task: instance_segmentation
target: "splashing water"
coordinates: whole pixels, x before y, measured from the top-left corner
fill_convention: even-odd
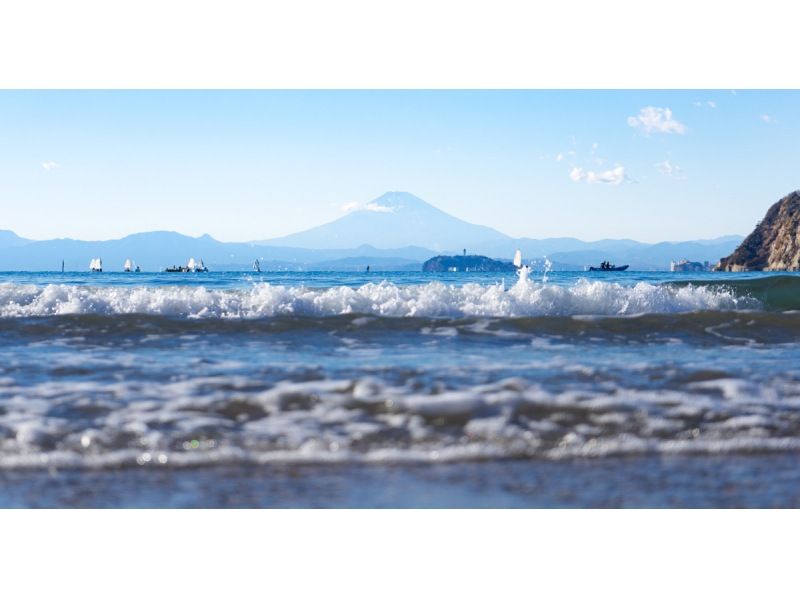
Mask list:
[[[548,275],[552,270],[553,263],[546,257],[548,256],[544,256],[544,269],[542,279],[543,284],[548,282]]]

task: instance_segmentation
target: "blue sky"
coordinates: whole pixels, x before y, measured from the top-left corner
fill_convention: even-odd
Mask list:
[[[108,239],[148,230],[174,230],[192,235],[207,233],[223,241],[270,239],[329,221],[389,190],[409,191],[453,215],[520,237],[574,236],[587,240],[626,237],[644,241],[681,240],[748,233],[772,203],[800,185],[800,94],[796,91],[703,91],[0,91],[0,227],[30,238]]]

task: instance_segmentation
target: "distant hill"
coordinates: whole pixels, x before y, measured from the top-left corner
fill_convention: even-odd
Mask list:
[[[515,272],[517,268],[509,261],[494,260],[485,256],[475,255],[464,255],[448,256],[440,255],[427,260],[422,266],[422,270],[426,272],[446,272],[450,271],[461,272]]]
[[[320,263],[323,269],[330,269],[333,261],[355,258],[376,262],[380,260],[399,265],[420,264],[436,252],[420,247],[403,247],[392,250],[379,249],[366,245],[345,249],[321,250],[297,248],[262,246],[251,243],[225,243],[206,235],[196,238],[169,231],[157,231],[130,235],[118,240],[98,241],[85,241],[69,239],[58,239],[43,241],[30,241],[9,235],[0,235],[0,270],[59,270],[63,259],[67,270],[76,271],[87,270],[90,259],[100,257],[106,271],[122,270],[125,259],[131,258],[145,271],[159,271],[169,266],[185,264],[190,257],[201,258],[212,270],[249,269],[256,258],[260,260],[262,269],[307,270]]]
[[[20,247],[33,242],[31,241],[20,237],[13,232],[8,230],[0,230],[0,248]]]

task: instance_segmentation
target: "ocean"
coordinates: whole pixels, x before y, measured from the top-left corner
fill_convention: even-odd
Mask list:
[[[334,272],[85,273],[0,272],[0,507],[798,507],[800,498],[800,275],[775,273],[533,272],[527,280],[492,273]]]

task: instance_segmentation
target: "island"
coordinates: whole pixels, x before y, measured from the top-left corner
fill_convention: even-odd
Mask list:
[[[427,272],[512,272],[516,271],[516,267],[509,261],[504,261],[492,259],[485,256],[477,255],[467,255],[445,256],[441,255],[429,259],[423,263],[422,271]]]
[[[800,191],[794,191],[771,206],[764,217],[731,255],[720,260],[714,270],[731,272],[750,271],[800,271]]]

